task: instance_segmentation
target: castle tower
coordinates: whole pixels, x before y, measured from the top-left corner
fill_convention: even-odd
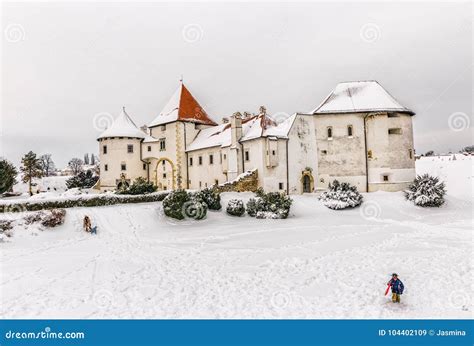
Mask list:
[[[217,125],[208,115],[182,82],[165,106],[159,114],[148,126],[151,137],[146,139],[142,144],[142,158],[149,163],[150,171],[150,180],[156,184],[159,190],[182,188],[187,188],[189,184],[188,180],[187,165],[186,147],[193,141],[200,129]]]
[[[141,142],[146,138],[146,134],[138,128],[123,108],[121,113],[114,121],[111,126],[98,136],[100,164],[100,175],[99,186],[102,191],[119,189],[127,186],[133,182],[138,177],[147,177],[147,168],[145,163],[140,159]]]

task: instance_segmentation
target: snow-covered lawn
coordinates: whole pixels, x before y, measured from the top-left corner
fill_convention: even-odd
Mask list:
[[[472,194],[449,195],[444,207],[427,209],[416,207],[404,200],[403,193],[379,193],[364,194],[364,202],[360,208],[338,211],[327,209],[312,195],[295,196],[290,218],[283,220],[260,220],[248,217],[236,218],[222,212],[209,212],[206,220],[175,222],[168,219],[161,213],[161,203],[130,204],[105,207],[67,209],[66,223],[58,228],[42,231],[34,227],[15,227],[13,236],[0,245],[1,257],[0,270],[1,316],[7,318],[472,318]],[[401,305],[393,305],[383,293],[392,271],[398,273],[406,288]],[[451,174],[458,182],[448,182],[448,190],[461,183],[466,191],[472,191],[472,160],[464,162],[466,169]],[[97,237],[82,232],[82,217],[87,214],[100,229]],[[223,197],[223,206],[231,198],[249,198],[251,194],[225,193]]]

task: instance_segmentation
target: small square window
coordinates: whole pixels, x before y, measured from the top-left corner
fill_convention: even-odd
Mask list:
[[[151,146],[147,146],[147,151],[150,152],[151,152]]]
[[[124,171],[126,170],[126,164],[121,164],[121,170]]]
[[[392,129],[388,129],[388,134],[402,134],[402,132],[401,128],[390,128]]]
[[[279,185],[279,190],[283,190],[284,188],[284,183],[280,182]]]
[[[321,152],[324,156],[325,155],[327,154],[327,150],[321,150]]]
[[[387,175],[383,175],[383,180],[384,182],[388,182],[389,180],[389,176]]]
[[[127,146],[127,153],[133,153],[133,145],[129,144]]]

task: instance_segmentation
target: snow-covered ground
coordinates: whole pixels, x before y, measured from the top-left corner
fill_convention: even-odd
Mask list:
[[[295,196],[290,218],[286,220],[258,220],[250,217],[234,218],[222,212],[209,212],[206,220],[176,222],[168,219],[161,213],[161,203],[130,204],[104,207],[67,209],[66,223],[58,228],[42,231],[35,227],[16,227],[8,243],[0,243],[1,258],[0,269],[1,316],[7,318],[472,318],[472,159],[453,161],[416,161],[419,174],[428,171],[448,178],[448,201],[443,207],[427,209],[416,207],[404,200],[402,193],[365,193],[363,206],[352,210],[334,211],[326,208],[312,195]],[[393,304],[383,294],[392,271],[398,273],[406,288],[400,305]],[[87,214],[100,229],[97,237],[82,232],[82,217]],[[250,198],[250,193],[225,193],[222,204],[231,198]]]

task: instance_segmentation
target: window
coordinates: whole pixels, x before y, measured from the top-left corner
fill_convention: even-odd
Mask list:
[[[143,170],[146,170],[147,166],[147,164],[145,163],[143,163]]]
[[[383,175],[383,180],[384,182],[388,182],[389,180],[389,176],[387,175]]]
[[[198,164],[201,165],[202,165],[202,156],[199,156],[198,159]]]
[[[400,134],[402,133],[401,128],[392,128],[388,129],[388,134]]]
[[[272,150],[272,155],[275,156],[276,155],[276,151],[274,150]]]
[[[332,139],[333,134],[332,127],[328,127],[327,130],[327,135],[328,139]]]
[[[283,190],[284,188],[284,183],[280,182],[279,185],[279,190]]]
[[[165,160],[162,160],[162,166],[164,167],[166,163]]]
[[[133,153],[133,145],[129,144],[127,146],[127,153]]]
[[[203,187],[202,186],[202,182],[200,180],[199,182],[199,188]]]
[[[398,117],[399,115],[398,114],[393,112],[390,112],[387,114],[389,118],[394,117]]]
[[[372,159],[373,157],[372,150],[368,150],[367,155],[368,159]]]
[[[167,150],[166,149],[166,140],[165,138],[161,138],[160,140],[159,138],[160,150],[161,151]]]
[[[214,184],[217,185],[219,184],[218,179],[215,179]]]
[[[124,171],[126,170],[126,164],[122,163],[121,166],[121,170]]]
[[[325,155],[327,154],[327,150],[321,150],[321,152],[324,156]]]
[[[193,166],[193,159],[191,156],[189,159],[189,166]]]
[[[208,186],[207,181],[205,184],[206,189]]]
[[[209,164],[212,165],[213,163],[213,154],[210,154],[209,157]]]
[[[413,159],[413,153],[412,149],[410,149],[408,150],[409,154],[409,158],[412,159]]]
[[[166,173],[163,173],[163,179],[166,179]]]
[[[353,129],[352,125],[349,125],[347,128],[347,132],[349,137],[352,137],[353,135]]]
[[[151,152],[151,146],[147,146],[147,151],[150,152]]]
[[[223,155],[224,161],[226,158],[226,154]]]
[[[104,170],[107,171],[108,171],[108,166],[106,163],[104,166]]]
[[[245,161],[249,161],[250,157],[249,159],[249,151],[247,151],[249,150],[245,151]]]
[[[165,125],[161,125],[161,131],[165,131],[166,129],[166,123]]]
[[[107,154],[107,145],[104,145],[103,148],[103,154]]]

